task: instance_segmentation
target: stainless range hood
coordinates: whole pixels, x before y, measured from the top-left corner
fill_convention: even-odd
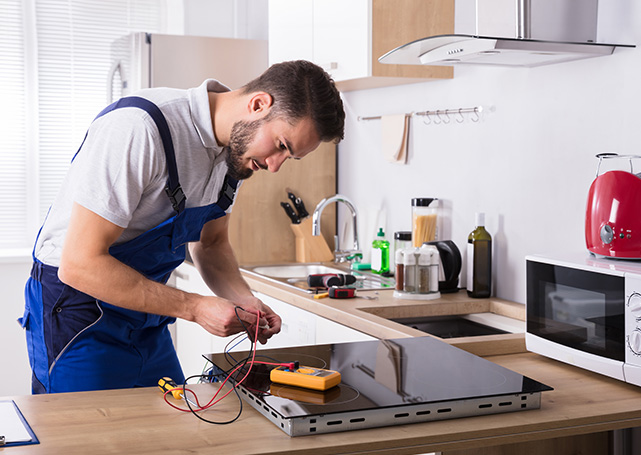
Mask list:
[[[504,0],[478,0],[469,8],[471,0],[456,0],[456,30],[470,24],[470,9],[474,12],[475,33],[432,36],[414,41],[392,50],[378,59],[383,64],[418,64],[440,66],[449,66],[470,64],[479,65],[532,67],[612,54],[616,47],[636,47],[631,45],[596,43],[596,36],[598,0]]]

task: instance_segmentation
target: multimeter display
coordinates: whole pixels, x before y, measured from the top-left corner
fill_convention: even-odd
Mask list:
[[[337,385],[341,382],[341,376],[339,372],[332,370],[303,366],[296,369],[291,369],[284,366],[280,366],[271,370],[270,375],[270,381],[277,383],[296,386],[316,390],[326,390]]]

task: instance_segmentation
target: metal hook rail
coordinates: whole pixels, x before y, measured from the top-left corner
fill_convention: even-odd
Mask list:
[[[440,110],[429,110],[404,114],[407,116],[422,116],[424,124],[438,124],[442,123],[447,124],[451,122],[451,118],[451,114],[457,123],[463,123],[467,118],[462,114],[474,114],[470,119],[474,122],[478,122],[480,119],[480,115],[483,111],[482,105],[469,108],[450,109]],[[359,116],[357,121],[364,121],[380,119],[383,116],[373,116],[363,117]]]

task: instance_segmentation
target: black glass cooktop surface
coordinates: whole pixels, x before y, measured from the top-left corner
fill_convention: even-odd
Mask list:
[[[322,392],[270,382],[271,365],[254,364],[249,375],[240,386],[242,398],[292,436],[425,421],[540,408],[540,392],[553,390],[546,385],[431,337],[409,338],[259,350],[256,355],[256,361],[277,362],[297,362],[301,365],[334,370],[341,373],[341,384]],[[249,352],[233,352],[230,354],[211,354],[206,357],[220,370],[226,372],[247,356]],[[232,379],[240,380],[247,372],[246,367],[233,374]]]

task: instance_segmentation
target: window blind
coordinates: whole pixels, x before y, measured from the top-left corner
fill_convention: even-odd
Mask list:
[[[1,128],[9,130],[11,137],[1,134],[2,152],[2,165],[0,169],[0,214],[0,248],[31,248],[37,232],[68,168],[71,159],[81,142],[87,128],[94,117],[106,104],[106,82],[110,64],[110,44],[117,38],[135,31],[164,32],[166,0],[0,0],[2,23],[0,59],[3,63],[0,79],[3,100],[9,99],[10,103],[0,108],[3,117],[11,117],[9,127],[3,120]],[[37,75],[28,90],[38,96],[27,96],[27,87],[32,70]],[[31,125],[24,112],[32,112],[37,121]],[[37,145],[30,158],[28,139]],[[25,61],[33,63],[33,68],[25,69]],[[32,4],[31,10],[22,6],[24,2]],[[5,89],[15,93],[7,99]],[[27,17],[33,11],[35,18]]]
[[[0,0],[0,83],[0,156],[0,245],[11,248],[22,246],[26,240],[25,229],[27,225],[27,170],[26,141],[25,68],[25,47],[22,0]]]

